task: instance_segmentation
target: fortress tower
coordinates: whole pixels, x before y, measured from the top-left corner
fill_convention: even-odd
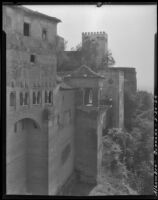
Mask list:
[[[108,37],[107,33],[103,32],[86,32],[82,33],[82,46],[86,45],[86,41],[89,40],[94,43],[96,43],[96,60],[95,58],[96,66],[97,70],[101,69],[103,67],[102,64],[103,60],[104,62],[105,56],[106,54],[107,56],[108,48]]]

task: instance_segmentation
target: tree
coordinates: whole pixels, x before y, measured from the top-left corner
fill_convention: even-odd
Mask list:
[[[136,108],[137,110],[137,105],[136,96],[131,93],[129,92],[131,91],[125,90],[124,95],[124,125],[127,130],[130,131],[132,130],[132,120],[135,114]]]
[[[112,50],[108,50],[106,54],[104,56],[102,62],[105,67],[110,66],[112,66],[116,63],[111,51]]]
[[[117,176],[121,182],[123,177],[125,178],[125,182],[127,183],[135,190],[140,194],[144,195],[146,194],[150,195],[153,194],[153,141],[154,137],[153,110],[153,97],[150,93],[143,91],[137,92],[135,96],[131,95],[127,90],[125,96],[125,119],[126,125],[125,130],[117,129],[109,129],[107,134],[103,138],[104,153],[103,154],[103,164],[109,166],[106,170],[113,170],[113,176]],[[120,152],[116,160],[116,152],[114,155],[113,148],[115,151],[120,148]],[[112,147],[117,146],[117,149]]]
[[[81,54],[81,64],[84,64],[91,67],[94,71],[96,68],[96,62],[98,54],[97,47],[98,49],[98,44],[96,40],[92,40],[88,38],[84,41],[83,46],[81,43],[79,44],[74,48],[72,49],[75,51],[79,51]],[[108,50],[107,53],[105,53],[103,58],[102,61],[101,65],[104,67],[106,67],[110,65],[114,65],[115,63],[115,61],[112,55],[112,54],[111,50]]]
[[[127,116],[126,123],[128,118],[128,129],[130,126],[129,132],[131,135],[132,139],[130,143],[128,145],[128,154],[126,162],[126,165],[129,171],[130,181],[131,183],[139,193],[140,194],[152,194],[153,182],[153,172],[153,140],[154,132],[153,127],[154,129],[153,118],[153,95],[145,91],[138,91],[135,97],[132,99],[130,95],[128,95],[128,99],[126,96],[126,103],[125,101],[126,107],[126,118]],[[132,176],[136,176],[135,177],[134,179],[132,179]]]

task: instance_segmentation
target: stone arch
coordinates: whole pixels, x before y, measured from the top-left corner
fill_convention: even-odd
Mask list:
[[[48,145],[47,134],[43,130],[38,122],[34,119],[26,117],[18,120],[15,122],[16,126],[16,131],[11,137],[13,138],[8,139],[7,148],[10,153],[9,158],[10,156],[12,165],[8,164],[7,169],[7,189],[10,194],[47,194],[48,186],[47,187],[48,175],[48,168],[47,161],[48,157],[47,152]],[[13,153],[10,152],[15,152]]]

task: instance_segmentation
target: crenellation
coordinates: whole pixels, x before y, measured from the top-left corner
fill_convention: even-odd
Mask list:
[[[107,38],[107,34],[103,31],[99,31],[101,32],[82,32],[82,37],[87,36],[106,36]]]

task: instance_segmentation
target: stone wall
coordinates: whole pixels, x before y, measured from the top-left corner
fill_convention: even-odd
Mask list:
[[[46,107],[52,112],[53,108],[53,99],[49,103],[45,101],[45,91],[52,92],[56,82],[56,49],[57,21],[51,20],[36,13],[31,14],[28,10],[21,7],[11,6],[3,6],[3,28],[6,33],[7,42],[6,43],[7,50],[6,55],[7,60],[6,64],[7,78],[7,194],[24,194],[28,193],[37,194],[48,194],[48,124],[47,120],[43,118],[43,114]],[[24,22],[30,23],[30,36],[24,36]],[[40,92],[40,99],[38,104],[33,104],[33,92]],[[28,99],[27,104],[21,104],[21,92],[23,95],[28,94]],[[47,38],[43,41],[42,34],[42,30],[44,27],[47,31]],[[10,95],[13,91],[15,95],[15,100],[12,105]],[[19,130],[16,124],[24,124]],[[33,54],[34,60],[30,59]]]
[[[53,195],[58,193],[71,174],[73,173],[74,167],[74,115],[75,117],[74,108],[74,92],[70,90],[71,91],[59,91],[55,94],[54,98],[55,108],[53,116],[50,119],[48,124],[49,140],[49,145],[48,149],[49,153],[49,195]]]
[[[3,26],[4,30],[8,33],[9,32],[23,34],[23,23],[26,22],[30,23],[31,24],[30,29],[30,34],[34,39],[38,39],[41,40],[42,34],[41,35],[42,28],[46,28],[47,30],[47,38],[50,43],[53,43],[56,37],[57,33],[57,22],[52,20],[48,20],[41,15],[41,17],[37,16],[36,14],[32,15],[28,10],[23,7],[11,6],[3,6]]]
[[[76,149],[75,160],[75,168],[78,173],[79,173],[79,177],[81,181],[92,183],[96,183],[97,169],[97,113],[92,113],[88,114],[85,112],[78,110],[76,114],[77,118],[76,117],[75,145]]]
[[[110,109],[109,113],[111,116],[111,122],[106,126],[114,127],[118,127],[119,125],[119,74],[118,72],[108,71],[100,71],[99,73],[103,75],[104,75],[105,79],[104,78],[104,83],[101,92],[101,100],[110,99],[111,97],[112,101],[112,107]]]
[[[45,127],[41,127],[38,122],[33,119],[22,116],[25,118],[18,120],[15,117],[14,122],[12,117],[10,117],[7,122],[7,194],[25,194],[27,193],[38,194],[38,189],[40,192],[40,194],[47,194],[47,179],[47,156],[48,158],[47,151],[47,133]]]

